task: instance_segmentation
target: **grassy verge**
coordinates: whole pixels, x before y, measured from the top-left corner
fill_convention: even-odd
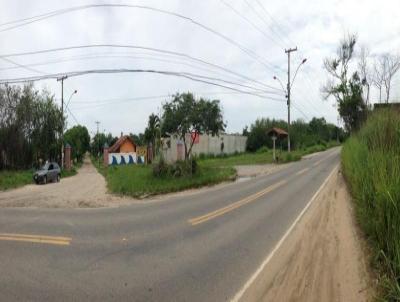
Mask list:
[[[20,170],[18,171],[1,171],[0,174],[0,190],[6,190],[15,188],[20,187],[33,182],[32,176],[34,171],[30,170]]]
[[[139,198],[152,195],[180,191],[191,188],[195,188],[203,186],[215,184],[227,180],[235,178],[236,174],[235,169],[228,167],[224,168],[203,166],[200,164],[197,172],[193,176],[176,178],[172,177],[154,177],[152,171],[152,165],[137,165],[113,166],[106,169],[98,167],[99,172],[106,176],[108,189],[113,193],[126,195]]]
[[[101,161],[91,156],[92,163],[105,178],[107,182],[108,190],[113,193],[131,196],[138,198],[159,194],[180,191],[187,189],[216,184],[228,180],[234,179],[236,175],[235,165],[254,164],[264,164],[273,162],[272,155],[272,151],[267,149],[254,153],[246,153],[222,157],[204,157],[198,160],[198,171],[193,175],[189,177],[155,177],[152,172],[152,165],[133,165],[104,167]],[[320,145],[302,150],[294,151],[289,154],[286,152],[280,152],[280,162],[287,162],[296,160],[300,160],[303,155],[315,152],[326,150],[329,145]]]
[[[273,155],[272,150],[262,148],[258,151],[253,153],[248,153],[248,152],[235,155],[227,156],[207,157],[198,161],[206,166],[222,167],[227,166],[245,165],[264,164],[273,163]],[[283,163],[300,160],[302,156],[313,153],[327,150],[329,148],[334,147],[340,145],[335,142],[329,142],[328,144],[322,145],[317,145],[313,146],[303,149],[299,150],[295,150],[290,153],[286,151],[277,151],[276,155],[279,163]]]
[[[34,169],[29,169],[31,170],[0,171],[0,191],[17,188],[25,185],[33,183],[33,179]],[[69,177],[77,174],[77,169],[82,165],[80,164],[74,165],[70,171],[62,170],[61,174],[61,178]]]
[[[380,298],[389,301],[400,301],[400,176],[400,117],[398,113],[387,111],[376,112],[369,117],[364,127],[355,135],[350,138],[345,144],[342,151],[342,164],[345,177],[348,182],[353,196],[358,220],[375,252],[373,264],[380,276]]]

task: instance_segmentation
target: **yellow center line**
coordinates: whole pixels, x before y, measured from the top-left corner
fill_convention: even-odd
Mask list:
[[[306,169],[303,169],[297,172],[295,175],[300,175],[304,173],[310,169],[308,168],[304,168]]]
[[[224,207],[204,215],[190,219],[187,222],[193,226],[210,220],[225,214],[240,207],[258,199],[260,197],[270,192],[287,183],[286,179],[272,185],[261,191],[247,197]]]
[[[72,238],[68,237],[51,236],[41,235],[20,234],[0,233],[0,240],[7,241],[16,241],[23,242],[42,243],[47,244],[62,245],[70,245]]]

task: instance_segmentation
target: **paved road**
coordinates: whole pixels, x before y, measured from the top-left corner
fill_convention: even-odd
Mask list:
[[[256,270],[339,161],[339,149],[333,149],[293,164],[275,173],[211,189],[207,192],[175,196],[164,201],[101,209],[42,209],[0,208],[0,301],[107,301],[111,300],[142,301],[222,301],[231,299]],[[26,236],[31,234],[53,236],[49,237]]]

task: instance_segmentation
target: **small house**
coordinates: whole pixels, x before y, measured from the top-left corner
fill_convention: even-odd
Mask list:
[[[105,165],[116,165],[137,164],[144,164],[146,161],[146,152],[144,152],[138,148],[130,136],[125,136],[120,137],[115,143],[115,144],[108,148],[105,148],[104,151]],[[141,151],[138,154],[137,151]]]
[[[124,135],[125,136],[121,136],[109,149],[108,152],[111,153],[127,153],[136,152],[136,145],[133,140],[130,136]]]

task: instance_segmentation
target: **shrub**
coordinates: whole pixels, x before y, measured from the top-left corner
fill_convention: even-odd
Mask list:
[[[256,152],[259,153],[265,153],[269,151],[269,149],[265,146],[263,146],[259,148]]]

